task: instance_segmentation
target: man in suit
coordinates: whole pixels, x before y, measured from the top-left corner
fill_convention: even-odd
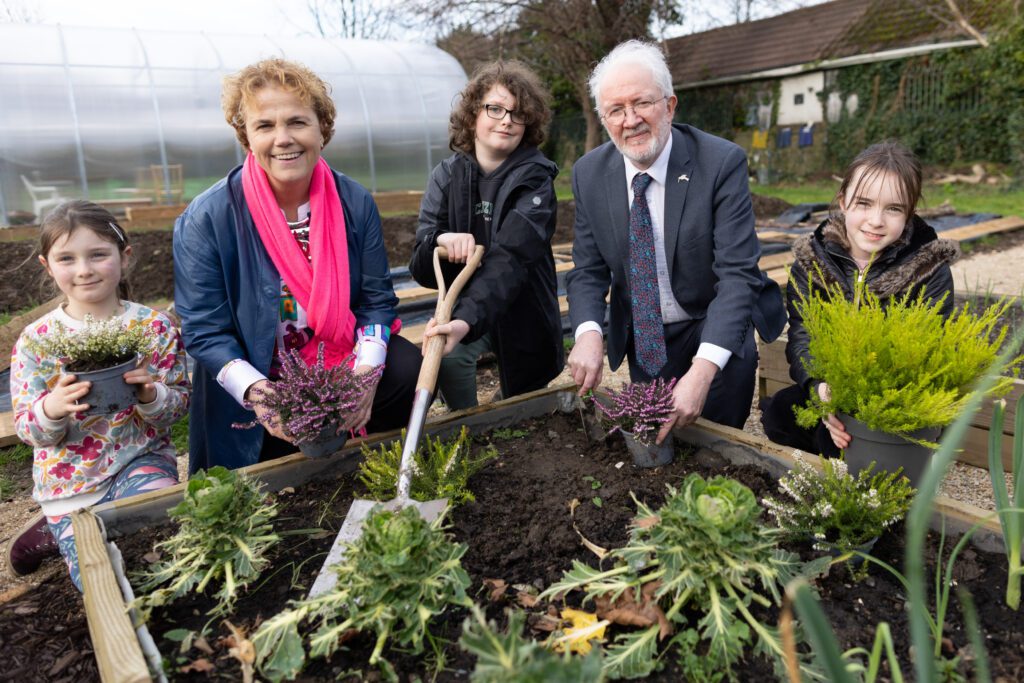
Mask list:
[[[753,326],[769,341],[778,335],[786,321],[779,286],[764,277],[758,267],[760,252],[748,186],[746,156],[741,147],[687,125],[672,123],[677,101],[663,53],[655,46],[630,40],[616,47],[595,69],[590,80],[591,95],[611,141],[586,154],[573,167],[573,191],[576,204],[574,266],[567,279],[569,309],[576,340],[567,364],[582,393],[600,384],[604,351],[602,324],[609,304],[607,353],[613,370],[627,357],[632,381],[679,378],[673,391],[675,412],[658,435],[659,444],[672,427],[690,424],[699,416],[741,428],[750,411],[757,360]]]

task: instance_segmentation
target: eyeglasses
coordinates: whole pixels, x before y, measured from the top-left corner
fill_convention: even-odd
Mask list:
[[[663,97],[655,100],[644,100],[635,102],[630,105],[622,105],[613,107],[606,112],[602,118],[608,123],[612,125],[621,125],[625,120],[627,110],[632,110],[638,117],[644,117],[651,114],[656,104],[667,99],[667,95]]]
[[[508,113],[513,124],[526,124],[526,119],[523,113],[519,111],[513,111],[499,105],[493,104],[484,104],[483,109],[488,117],[495,120],[502,120]]]

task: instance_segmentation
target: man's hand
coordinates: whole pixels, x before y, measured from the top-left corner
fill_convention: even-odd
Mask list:
[[[448,261],[451,263],[466,263],[469,257],[473,253],[475,246],[475,240],[472,234],[468,233],[443,233],[436,238],[437,246],[445,248],[448,254]]]
[[[151,403],[157,398],[157,391],[155,385],[156,379],[150,375],[145,367],[139,367],[127,372],[123,374],[124,381],[128,384],[135,385],[135,391],[140,403],[145,404]]]
[[[257,420],[271,436],[294,444],[294,440],[285,434],[279,416],[266,406],[263,402],[265,398],[274,393],[273,384],[268,380],[260,380],[251,385],[244,394],[244,399],[253,405]]]
[[[443,355],[447,355],[451,353],[459,342],[469,333],[470,329],[469,324],[460,319],[453,320],[449,323],[438,325],[433,317],[428,322],[423,334],[424,340],[437,335],[447,335]],[[421,347],[421,354],[425,353],[426,345],[425,342]]]
[[[350,430],[357,432],[365,427],[370,420],[373,402],[379,381],[379,376],[378,381],[373,384],[365,393],[361,399],[357,408],[350,416],[348,420],[342,426],[339,433],[344,433]],[[355,367],[354,372],[358,375],[363,375],[376,369],[376,366],[363,364]]]
[[[660,445],[674,427],[683,427],[692,423],[701,415],[712,381],[720,369],[712,362],[702,358],[694,358],[691,367],[677,382],[673,390],[674,412],[670,418],[663,424],[656,438],[656,443]]]
[[[568,364],[572,378],[579,388],[578,395],[582,396],[588,391],[599,386],[602,378],[604,358],[604,344],[602,334],[595,330],[588,330],[578,337],[568,358]]]
[[[836,418],[834,414],[830,414],[821,420],[829,432],[834,444],[841,450],[848,447],[852,438],[846,430],[844,425]],[[824,382],[820,382],[817,387],[817,392],[822,401],[828,402],[831,398],[830,387]]]
[[[91,382],[85,381],[79,382],[74,374],[63,374],[59,378],[53,390],[44,397],[42,406],[43,412],[50,420],[59,420],[70,414],[80,412],[89,408],[89,404],[77,402],[88,393],[91,387]]]

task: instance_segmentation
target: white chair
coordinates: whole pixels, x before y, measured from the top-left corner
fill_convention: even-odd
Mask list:
[[[36,216],[36,221],[41,221],[46,211],[55,207],[68,199],[60,195],[59,188],[53,185],[37,185],[32,183],[25,175],[20,175],[22,180],[31,198],[33,206],[32,210]]]

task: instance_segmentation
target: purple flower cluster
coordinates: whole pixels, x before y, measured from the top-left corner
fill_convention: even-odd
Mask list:
[[[273,413],[284,432],[298,443],[307,443],[319,440],[324,431],[333,436],[337,431],[357,409],[366,392],[374,387],[384,369],[383,364],[364,374],[355,374],[350,357],[337,366],[330,368],[324,367],[324,345],[319,345],[316,365],[307,365],[295,349],[278,355],[282,367],[279,379],[272,383],[270,391],[252,390],[261,410]],[[239,427],[254,427],[259,422],[253,422]]]
[[[605,405],[594,398],[596,408],[615,424],[610,433],[619,430],[630,432],[641,443],[649,443],[674,410],[672,391],[677,379],[666,382],[661,377],[651,382],[635,382],[624,385],[620,391],[609,390],[610,405]]]

